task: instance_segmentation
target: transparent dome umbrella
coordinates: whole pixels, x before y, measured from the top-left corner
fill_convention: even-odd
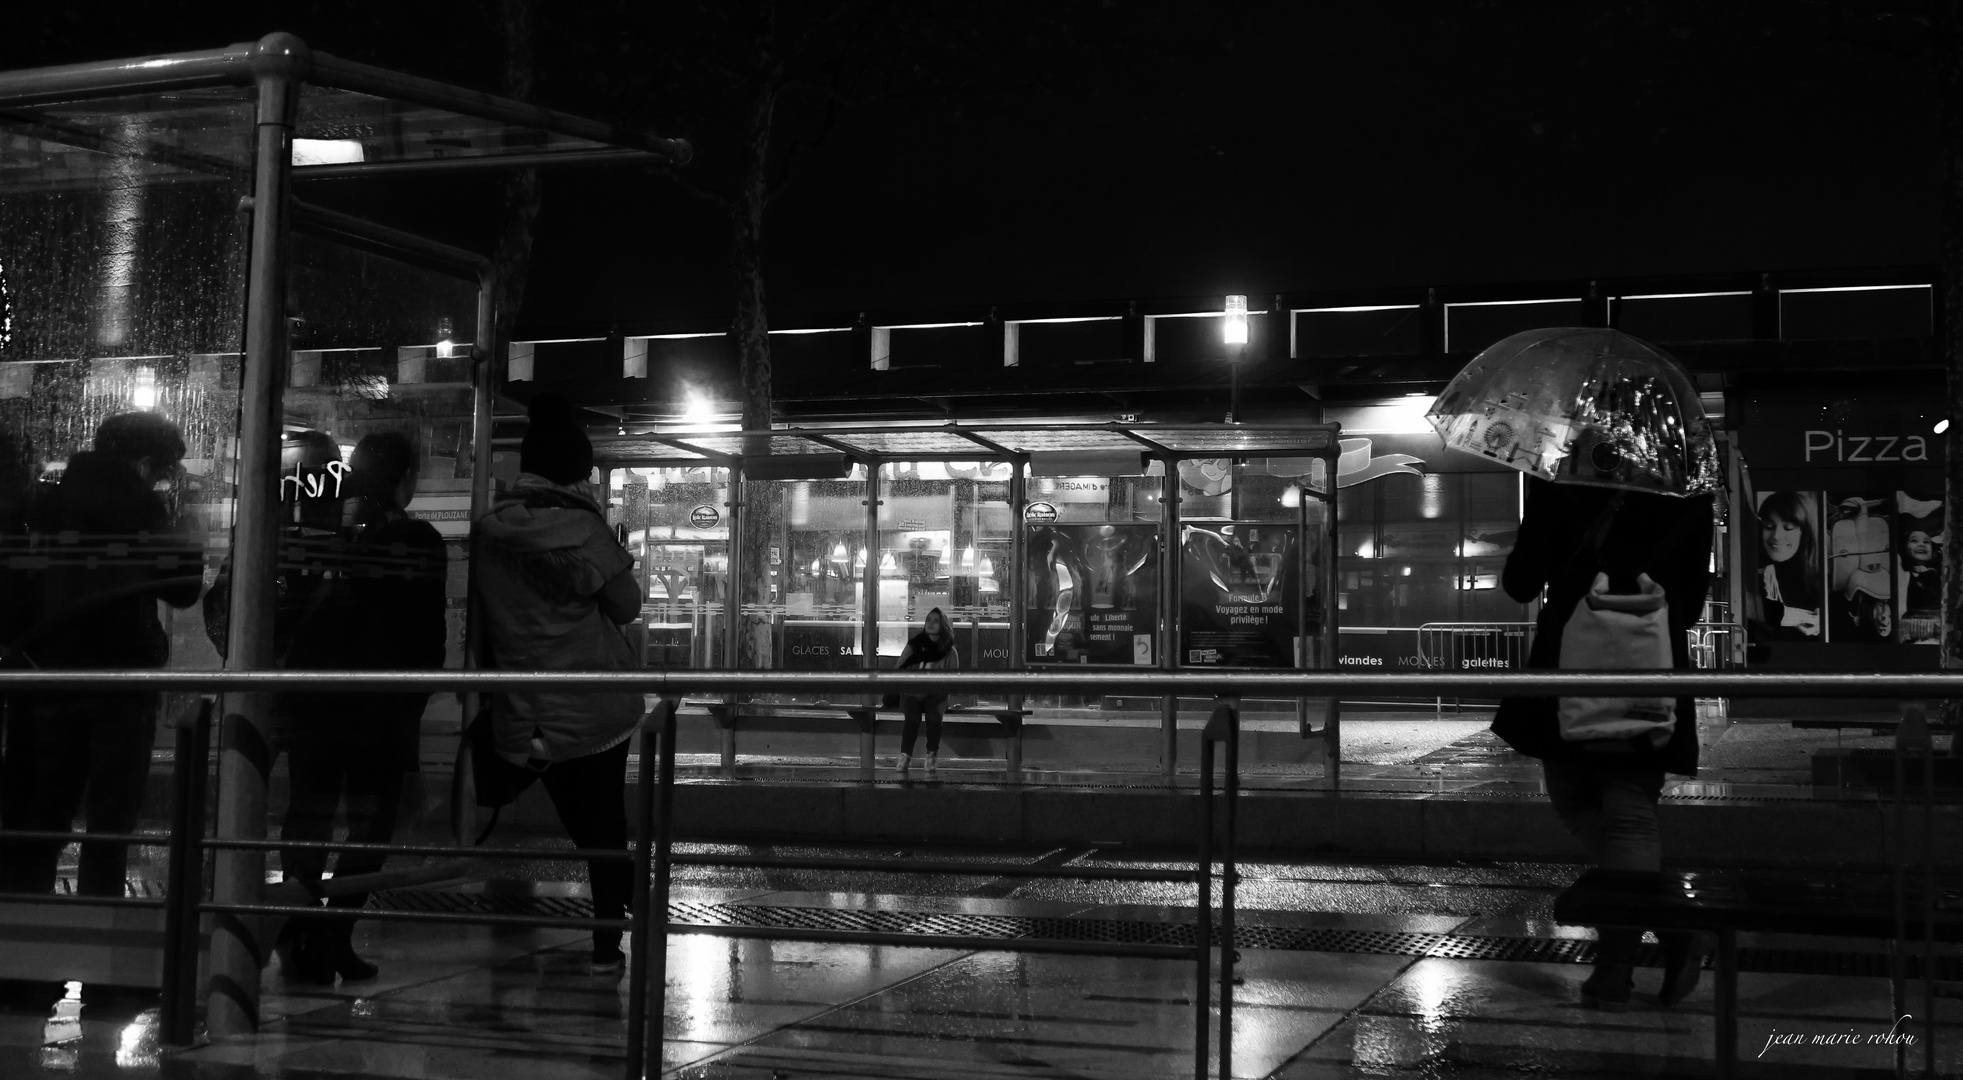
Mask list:
[[[1450,383],[1426,415],[1448,448],[1473,454],[1555,482],[1684,496],[1716,492],[1724,486],[1715,440],[1691,376],[1668,353],[1635,337],[1608,328],[1547,328],[1511,335],[1480,353]]]

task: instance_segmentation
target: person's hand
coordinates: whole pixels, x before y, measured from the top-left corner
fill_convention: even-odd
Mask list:
[[[1781,620],[1782,626],[1799,628],[1803,633],[1810,635],[1818,635],[1820,626],[1819,612],[1787,606]]]

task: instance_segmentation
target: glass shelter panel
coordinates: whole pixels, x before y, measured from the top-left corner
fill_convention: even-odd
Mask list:
[[[75,531],[78,543],[116,545],[141,532],[171,536],[172,558],[188,558],[183,574],[210,577],[229,542],[233,442],[236,424],[244,244],[236,208],[244,183],[151,184],[134,168],[118,174],[121,158],[109,156],[90,178],[60,187],[0,188],[0,320],[11,314],[0,351],[0,523],[10,542],[9,570],[21,591],[0,621],[21,623],[0,636],[48,667],[84,624],[63,620],[62,609],[106,588],[139,585],[135,564],[152,558],[138,547],[106,547],[85,565],[68,569],[61,534]],[[195,605],[164,603],[160,617],[165,640],[143,643],[150,660],[182,667],[215,667],[219,662]],[[93,524],[62,524],[89,493]],[[150,616],[132,607],[130,631],[147,635]],[[112,416],[129,431],[120,439],[103,429]]]
[[[1013,466],[1006,462],[966,461],[924,461],[883,465],[878,544],[878,650],[884,665],[895,664],[909,637],[922,631],[928,612],[938,608],[951,627],[963,670],[1011,668],[1009,608],[1013,554],[1012,513],[1008,497]]]
[[[288,295],[291,354],[284,405],[280,493],[283,527],[276,629],[282,666],[313,669],[462,667],[466,621],[474,396],[470,352],[478,301],[477,284],[303,235],[293,237]],[[463,717],[455,695],[434,693],[413,704],[404,696],[402,726],[430,737],[432,762],[444,761]],[[302,726],[338,727],[347,721],[338,711],[311,711],[295,700],[285,712],[291,739],[313,738]]]
[[[766,625],[770,634],[745,665],[788,671],[856,670],[864,666],[862,640],[865,568],[872,556],[866,541],[866,486],[863,469],[853,469],[858,478],[746,482],[745,543],[761,545],[744,559],[749,573],[763,572],[767,587],[749,590],[745,611],[759,637]],[[759,695],[757,700],[790,699],[800,695]]]
[[[729,575],[728,517],[729,490],[727,469],[708,467],[637,467],[613,470],[610,479],[610,514],[617,514],[643,584],[644,666],[651,668],[707,668],[723,666]]]
[[[199,601],[229,549],[246,244],[237,202],[248,191],[242,159],[221,159],[229,175],[199,177],[156,161],[144,116],[120,116],[104,141],[42,125],[23,112],[0,122],[0,655],[6,663],[52,668],[213,669],[221,662]],[[96,699],[20,694],[4,702],[9,775],[66,792],[91,787],[145,790],[155,750],[170,753],[172,720],[198,707],[195,693],[135,694]],[[162,857],[160,849],[86,852],[79,891],[122,895],[127,861]],[[11,890],[53,891],[60,845],[54,844],[10,868]],[[55,738],[88,727],[111,760],[37,758],[37,737]],[[20,818],[36,791],[9,787],[6,826],[66,831],[67,817]],[[249,126],[249,116],[235,99],[216,108],[212,123]],[[132,802],[122,820],[90,820],[97,831],[135,831],[140,809]]]

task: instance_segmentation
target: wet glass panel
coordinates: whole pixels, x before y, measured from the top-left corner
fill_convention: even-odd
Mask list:
[[[1013,526],[1008,489],[1013,467],[1004,462],[898,462],[883,467],[878,544],[878,645],[882,666],[894,665],[910,637],[922,631],[929,611],[939,608],[949,625],[963,670],[1009,668],[1009,602],[1013,556]],[[956,704],[975,704],[973,694],[954,697]]]
[[[756,547],[744,561],[749,573],[762,573],[768,584],[745,590],[744,612],[751,628],[753,655],[744,657],[744,666],[787,671],[855,670],[862,667],[863,580],[869,555],[865,537],[865,481],[841,479],[750,482],[745,484],[745,543]],[[758,700],[810,701],[823,694],[791,693],[757,696]]]
[[[215,669],[221,658],[199,602],[230,546],[245,249],[238,199],[247,191],[242,176],[183,183],[160,182],[164,169],[126,149],[82,146],[10,132],[0,136],[0,649],[7,661],[51,668]],[[168,723],[199,707],[195,693],[135,694],[91,700],[55,695],[17,696],[6,704],[10,777],[17,763],[51,791],[105,784],[141,792],[174,746]],[[160,877],[158,848],[88,857],[80,891],[123,895],[125,873]],[[37,761],[30,747],[86,726],[96,734],[96,752],[127,762],[121,769],[80,755]],[[21,861],[12,888],[40,892],[56,888],[59,844]],[[33,793],[10,787],[4,825],[67,830],[68,819],[22,819]],[[138,829],[165,824],[137,817]]]
[[[650,668],[695,669],[723,666],[724,620],[727,609],[729,559],[727,508],[729,499],[727,471],[719,468],[678,468],[632,467],[613,472],[621,520],[627,527],[627,542],[643,581],[644,665]]]

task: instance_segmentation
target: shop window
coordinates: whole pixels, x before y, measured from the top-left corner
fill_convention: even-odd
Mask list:
[[[1058,321],[1028,321],[1011,323],[1009,327],[1014,340],[1014,365],[1024,367],[1058,367],[1136,359],[1124,356],[1124,322],[1117,318]]]
[[[1926,337],[1933,333],[1933,289],[1926,285],[1781,291],[1780,298],[1781,338],[1792,340]]]
[[[1581,325],[1582,301],[1577,299],[1561,299],[1447,304],[1445,314],[1446,351],[1475,353],[1513,334],[1537,328]]]
[[[1755,336],[1752,296],[1746,292],[1618,297],[1613,301],[1612,320],[1617,328],[1636,337],[1655,342],[1733,340],[1749,339]]]
[[[644,663],[651,668],[702,668],[722,666],[729,583],[728,485],[726,469],[704,468],[636,468],[615,470],[615,498],[643,586]]]
[[[1356,356],[1414,355],[1421,351],[1421,313],[1417,305],[1398,305],[1294,311],[1295,356],[1305,358],[1326,358]]]
[[[1500,590],[1500,573],[1518,533],[1520,477],[1515,473],[1435,473],[1420,477],[1390,476],[1339,492],[1340,537],[1338,609],[1343,626],[1415,628],[1432,622],[1524,622],[1524,609]]]

